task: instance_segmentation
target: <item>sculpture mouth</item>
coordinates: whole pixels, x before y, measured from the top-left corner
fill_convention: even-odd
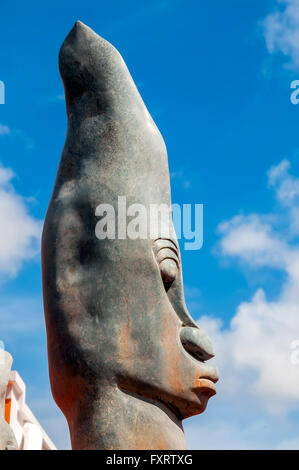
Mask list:
[[[212,344],[209,338],[203,330],[199,328],[189,327],[183,327],[180,334],[180,338],[184,348],[194,359],[198,361],[201,367],[202,373],[197,379],[194,389],[198,392],[202,392],[206,391],[210,396],[216,395],[216,389],[215,385],[219,379],[218,371],[215,367],[206,365],[206,361],[214,357],[214,352]]]
[[[198,380],[202,382],[211,382],[209,383],[216,384],[218,382],[219,378],[217,368],[213,368],[213,373],[212,371],[210,375],[205,375],[201,376]]]
[[[194,387],[193,391],[198,394],[203,394],[201,393],[207,394],[209,398],[213,396],[217,393],[215,383],[217,383],[213,380],[209,378],[198,378]]]
[[[202,394],[207,396],[207,398],[212,398],[210,397],[214,396],[217,392],[215,384],[219,381],[218,369],[214,367],[207,367],[207,370],[203,371],[203,374],[199,376],[196,380],[194,385],[193,390],[198,396],[202,396]],[[204,368],[207,365],[202,364]]]
[[[211,375],[201,376],[201,377],[197,379],[198,385],[201,387],[207,386],[215,390],[216,392],[216,388],[215,385],[218,381],[219,379],[218,372],[216,368],[212,368],[214,369]]]

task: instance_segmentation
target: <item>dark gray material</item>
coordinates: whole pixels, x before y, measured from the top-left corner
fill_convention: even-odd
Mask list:
[[[68,119],[68,130],[55,185],[44,226],[42,251],[44,302],[47,328],[50,375],[54,398],[66,417],[69,424],[73,449],[181,449],[185,447],[182,419],[203,412],[209,398],[215,394],[216,370],[203,362],[213,355],[210,341],[189,315],[184,300],[180,254],[174,230],[170,240],[98,240],[94,234],[98,219],[95,215],[96,206],[103,203],[112,204],[118,216],[118,196],[127,196],[127,204],[140,203],[148,209],[150,204],[171,204],[169,173],[164,141],[150,116],[118,51],[81,22],[77,22],[62,46],[59,57],[60,69],[65,88]]]

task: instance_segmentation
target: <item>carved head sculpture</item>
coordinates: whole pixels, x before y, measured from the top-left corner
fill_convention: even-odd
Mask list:
[[[73,449],[179,449],[185,446],[181,420],[204,411],[209,398],[214,394],[217,371],[205,362],[214,355],[210,340],[189,315],[184,300],[181,259],[178,243],[172,228],[168,237],[157,236],[132,239],[125,237],[98,239],[95,233],[97,223],[96,208],[103,203],[114,207],[116,219],[119,223],[119,196],[125,196],[127,206],[138,204],[147,209],[153,204],[171,206],[169,173],[166,148],[162,137],[150,116],[118,51],[81,22],[77,22],[62,46],[59,58],[61,75],[64,82],[68,117],[68,131],[55,184],[44,227],[42,247],[43,282],[50,374],[53,396],[68,420]]]
[[[8,352],[0,348],[0,450],[17,450],[18,446],[13,432],[9,424],[5,420],[5,399],[6,393],[12,362],[13,362],[12,357]]]

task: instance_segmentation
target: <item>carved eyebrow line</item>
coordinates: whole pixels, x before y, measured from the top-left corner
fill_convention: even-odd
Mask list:
[[[165,259],[169,258],[170,259],[174,259],[178,265],[179,263],[179,256],[175,249],[170,246],[162,246],[162,247],[158,249],[159,250],[154,252],[159,263],[160,263]],[[168,254],[168,255],[163,256],[163,253],[161,257],[160,252],[165,250],[172,251],[173,255]],[[162,259],[159,261],[158,257]]]
[[[178,267],[180,263],[178,255],[175,250],[170,247],[166,246],[168,247],[163,247],[158,250],[159,251],[155,253],[158,263],[160,264],[166,259],[170,259],[174,260]]]
[[[169,256],[165,256],[165,258],[164,258],[160,261],[158,261],[159,266],[160,266],[162,262],[166,260],[170,260],[174,261],[178,269],[179,269],[179,262],[177,258],[172,257],[168,255]]]
[[[175,248],[169,245],[163,245],[165,246],[155,247],[154,245],[153,249],[153,253],[159,265],[165,260],[168,259],[172,259],[176,264],[179,269],[180,265],[180,258],[178,253]]]
[[[160,238],[155,239],[153,243],[154,246],[156,242],[161,241],[167,241],[171,243],[174,247],[175,248],[170,247],[168,248],[175,250],[175,251],[179,258],[179,248],[175,242],[172,239],[168,238],[164,238],[158,237]],[[158,251],[163,248],[166,248],[166,246],[161,248]]]
[[[173,252],[176,256],[178,259],[178,253],[176,249],[171,246],[169,246],[165,245],[167,246],[162,246],[155,250],[155,254],[157,255],[159,254],[161,250],[165,250],[167,249]]]

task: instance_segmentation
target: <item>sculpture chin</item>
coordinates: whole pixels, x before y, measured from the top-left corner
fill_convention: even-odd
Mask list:
[[[183,420],[188,418],[202,413],[206,410],[208,403],[209,399],[217,394],[215,383],[208,379],[198,379],[198,383],[192,388],[191,392],[194,398],[191,402],[190,397],[186,403],[186,406],[182,412],[181,419]]]
[[[194,392],[197,396],[200,403],[200,413],[204,412],[207,406],[209,399],[215,395],[216,395],[216,388],[215,383],[208,379],[199,379],[199,383],[197,387],[193,389]]]
[[[169,375],[159,383],[155,383],[155,379],[153,375],[148,382],[141,380],[136,376],[131,376],[127,373],[118,378],[118,386],[121,391],[127,394],[134,396],[140,400],[147,400],[164,409],[167,409],[180,421],[204,412],[207,406],[209,399],[216,394],[216,383],[218,380],[218,372],[217,368],[209,366],[196,360],[185,353],[186,362],[187,366],[183,374],[178,367],[176,370],[177,376],[174,381]]]

